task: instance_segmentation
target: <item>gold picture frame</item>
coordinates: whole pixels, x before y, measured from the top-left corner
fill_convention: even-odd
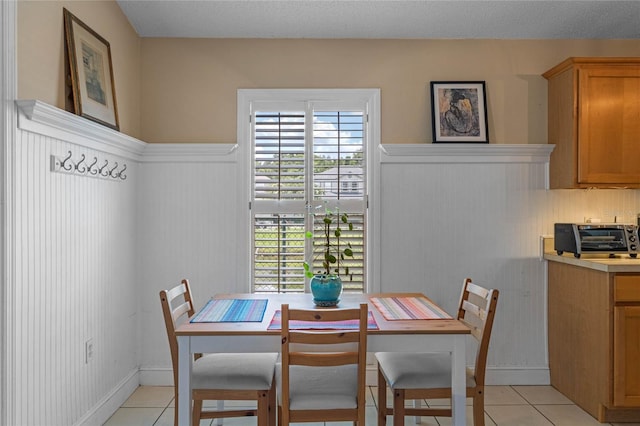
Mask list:
[[[74,112],[76,114],[119,131],[119,124],[115,92],[110,46],[109,42],[103,38],[66,9],[64,9],[64,21],[66,48],[68,59],[68,68],[71,85],[71,94]]]

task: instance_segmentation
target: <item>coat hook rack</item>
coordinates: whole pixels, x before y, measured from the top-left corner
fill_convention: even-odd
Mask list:
[[[50,168],[52,172],[57,172],[82,176],[93,177],[118,181],[123,181],[128,178],[124,173],[127,169],[127,165],[123,163],[121,166],[116,160],[111,165],[109,159],[99,160],[95,155],[90,165],[86,160],[86,155],[82,154],[75,160],[71,149],[64,158],[52,154],[50,158],[51,161]],[[99,167],[98,162],[105,162]]]

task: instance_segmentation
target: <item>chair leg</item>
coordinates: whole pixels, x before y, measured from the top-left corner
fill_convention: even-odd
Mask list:
[[[393,389],[393,426],[404,426],[404,419],[405,415],[404,408],[404,393],[405,395],[404,389]]]
[[[269,391],[257,391],[257,426],[269,426]]]
[[[277,419],[277,426],[282,426],[282,417],[283,417],[282,413],[282,409],[280,405],[278,403],[277,408],[277,414],[278,412]]]
[[[276,397],[275,378],[272,383],[272,387],[270,389],[268,393],[269,416],[269,426],[276,426],[276,416],[277,404]]]
[[[195,426],[199,426],[200,422],[200,418],[202,409],[203,401],[201,400],[194,400],[193,402],[192,421],[192,425]]]
[[[289,414],[288,410],[287,410],[282,407],[281,406],[278,412],[279,415],[278,420],[279,426],[289,426],[290,420]]]
[[[386,381],[380,369],[378,367],[378,379],[377,383],[378,389],[378,426],[386,426],[386,413],[387,409],[386,402]]]
[[[476,393],[473,399],[473,408],[474,426],[485,426],[484,417],[484,390],[476,390]]]
[[[176,396],[175,400],[174,415],[174,426],[179,426],[178,423],[178,401]]]

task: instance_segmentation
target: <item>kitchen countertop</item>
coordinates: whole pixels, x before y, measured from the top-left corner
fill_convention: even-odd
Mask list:
[[[608,255],[590,254],[586,255],[584,254],[579,258],[574,257],[573,253],[566,253],[559,255],[555,252],[545,252],[543,258],[548,261],[563,263],[588,268],[609,273],[618,273],[623,272],[640,273],[640,257],[636,258],[631,258],[628,254],[621,255],[617,255],[613,258],[608,257]]]

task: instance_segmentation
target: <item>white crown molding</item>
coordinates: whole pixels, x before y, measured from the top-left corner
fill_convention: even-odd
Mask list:
[[[136,160],[140,160],[142,154],[147,144],[142,141],[76,115],[47,104],[38,100],[16,100],[19,111],[18,120],[18,128],[27,131],[66,141],[84,147]]]
[[[199,143],[157,143],[146,145],[141,161],[144,163],[200,163],[206,162],[227,163],[235,163],[237,160],[237,144]]]
[[[387,144],[379,146],[381,154],[381,163],[548,163],[555,145],[549,144]]]

